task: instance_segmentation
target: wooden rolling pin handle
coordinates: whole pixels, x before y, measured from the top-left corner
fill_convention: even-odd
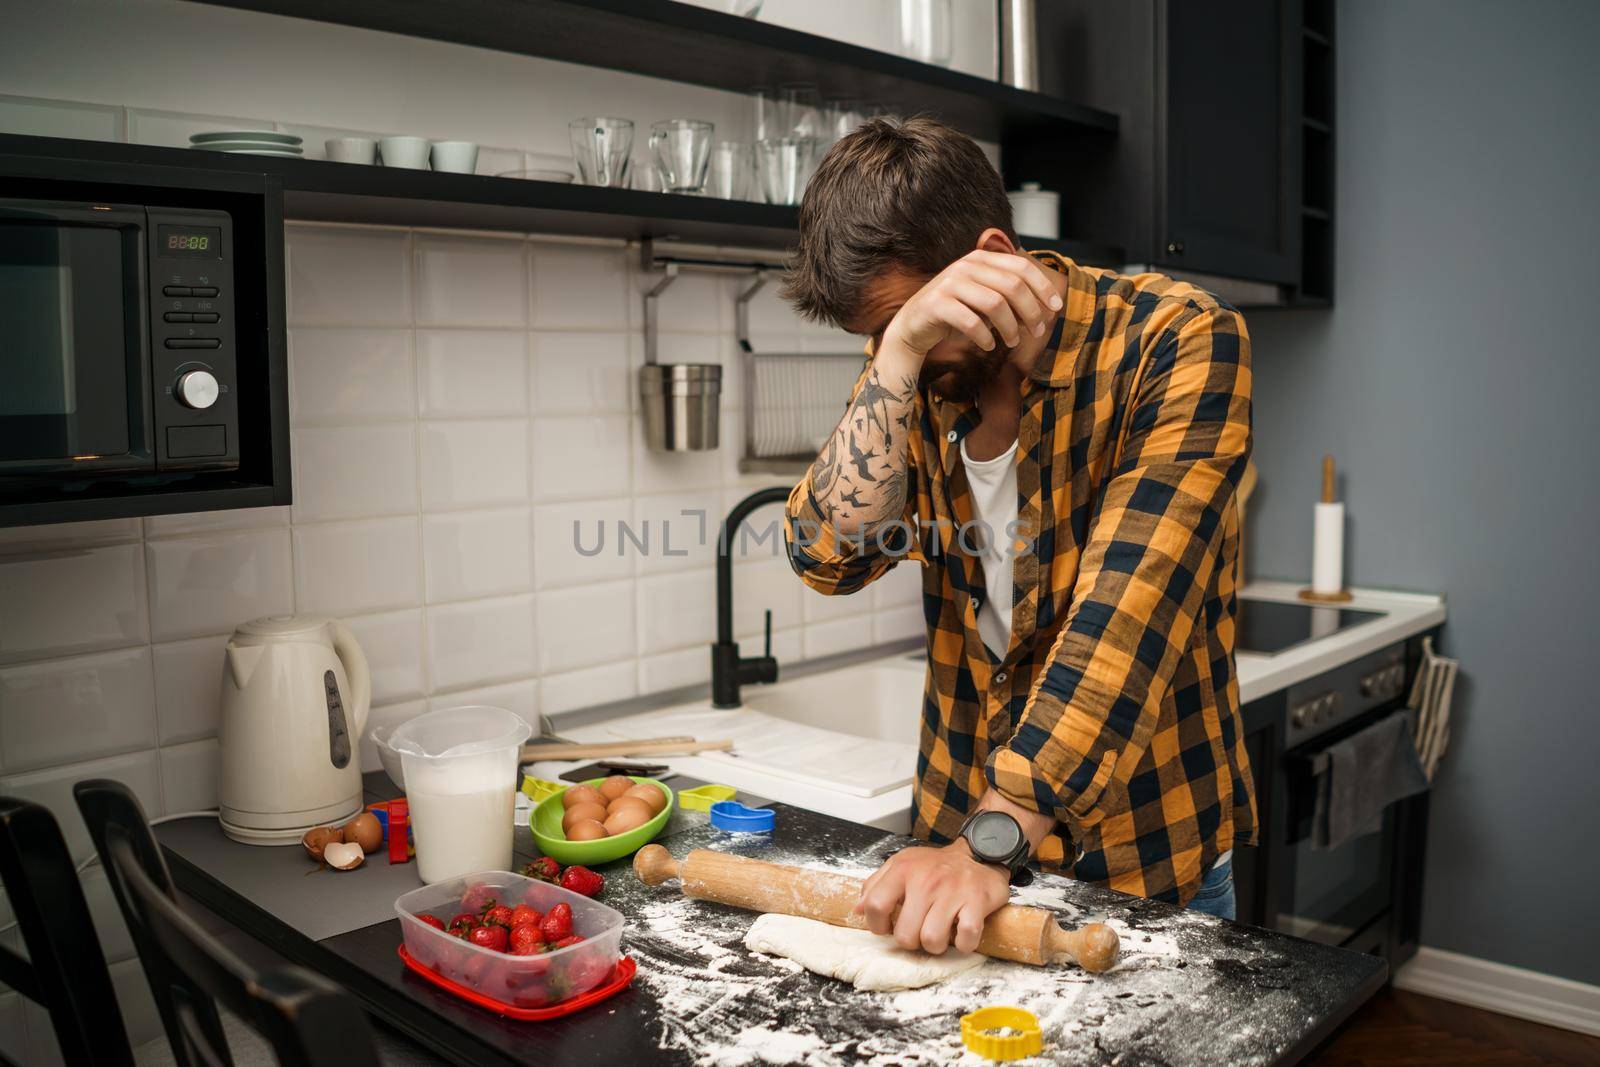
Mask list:
[[[670,854],[665,847],[658,844],[647,844],[638,850],[634,857],[633,866],[640,881],[649,886],[657,886],[672,878],[679,877],[680,865]]]
[[[1114,965],[1118,958],[1120,947],[1119,937],[1113,929],[1103,923],[1090,923],[1076,930],[1065,930],[1057,926],[1047,932],[1046,958],[1048,962],[1057,962],[1068,958],[1090,973],[1102,973]]]

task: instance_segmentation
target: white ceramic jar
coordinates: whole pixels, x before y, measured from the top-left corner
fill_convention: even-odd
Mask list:
[[[1018,236],[1059,239],[1060,196],[1058,192],[1043,190],[1039,182],[1023,182],[1020,190],[1007,192],[1012,207],[1014,225]]]

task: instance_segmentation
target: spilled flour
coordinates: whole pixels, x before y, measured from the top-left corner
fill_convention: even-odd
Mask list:
[[[742,944],[753,914],[684,898],[674,884],[653,889],[622,876],[608,884],[607,903],[632,916],[623,947],[640,963],[636,983],[654,1002],[658,1044],[674,1061],[704,1067],[858,1064],[880,1067],[985,1062],[964,1050],[959,1037],[959,1016],[986,1004],[1012,1004],[1038,1015],[1046,1042],[1039,1063],[1267,1063],[1289,1049],[1330,1005],[1320,1004],[1316,981],[1305,979],[1273,945],[1294,943],[1257,932],[1246,935],[1205,915],[1121,896],[1065,879],[1046,876],[1013,894],[1014,902],[1049,908],[1067,925],[1098,919],[1111,925],[1121,939],[1121,959],[1111,971],[1095,977],[1073,966],[1035,967],[995,960],[937,985],[899,992],[866,992],[804,970],[797,963],[748,951]],[[902,841],[877,839],[875,831],[831,822],[823,835],[812,834],[804,854],[785,850],[762,838],[695,828],[673,837],[670,850],[680,856],[693,847],[713,847],[779,863],[864,877]],[[850,865],[818,863],[817,854],[856,857]]]

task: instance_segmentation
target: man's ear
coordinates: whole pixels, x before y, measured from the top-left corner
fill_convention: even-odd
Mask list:
[[[1003,231],[993,226],[981,232],[976,245],[976,249],[986,251],[1011,254],[1018,253],[1019,249]]]

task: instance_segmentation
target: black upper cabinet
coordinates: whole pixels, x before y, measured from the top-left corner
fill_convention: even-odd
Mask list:
[[[1184,0],[1058,0],[1039,6],[1040,90],[1121,114],[1120,138],[1097,144],[1081,137],[1044,144],[1007,143],[1004,167],[1010,180],[1033,179],[1063,191],[1065,227],[1078,237],[1124,246],[1130,261],[1169,270],[1296,287],[1301,279],[1301,0],[1233,0],[1223,5]]]

